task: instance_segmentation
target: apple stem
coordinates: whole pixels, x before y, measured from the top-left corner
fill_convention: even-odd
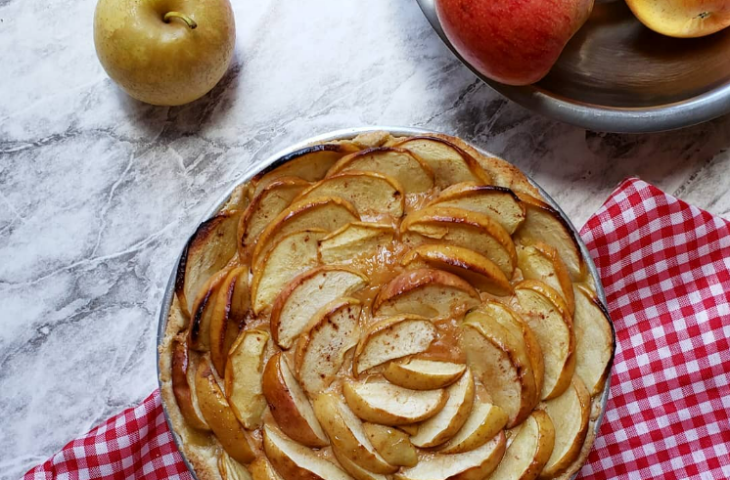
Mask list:
[[[178,18],[186,23],[189,28],[194,29],[197,27],[197,23],[192,19],[188,16],[179,12],[171,11],[164,15],[163,19],[165,23],[170,23],[170,18]]]

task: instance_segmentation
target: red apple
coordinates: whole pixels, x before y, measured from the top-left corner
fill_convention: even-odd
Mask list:
[[[567,43],[588,18],[593,6],[593,0],[437,0],[436,4],[439,20],[446,35],[459,53],[477,70],[488,77],[502,83],[513,85],[525,85],[537,82],[544,77],[555,63]]]

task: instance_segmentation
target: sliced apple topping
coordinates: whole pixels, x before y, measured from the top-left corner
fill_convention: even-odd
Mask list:
[[[237,251],[235,238],[237,234],[238,223],[242,213],[239,209],[222,212],[201,224],[189,240],[179,261],[175,284],[175,291],[182,309],[188,316],[192,315],[195,297],[208,279],[228,264]]]
[[[333,231],[349,223],[360,220],[356,210],[349,202],[335,197],[319,198],[297,202],[282,212],[274,219],[270,223],[260,235],[252,254],[251,261],[252,267],[256,267],[278,240],[288,234],[309,229],[320,229],[328,231]]]
[[[428,165],[405,149],[388,147],[375,147],[357,152],[342,158],[331,168],[327,175],[329,177],[341,172],[350,170],[379,172],[396,180],[406,194],[425,192],[434,187],[434,173]]]
[[[551,419],[555,429],[555,444],[551,455],[539,478],[551,479],[565,472],[573,463],[580,453],[588,430],[591,405],[591,398],[590,394],[579,377],[574,377],[570,387],[560,396],[547,402],[545,406],[545,411]]]
[[[247,467],[253,480],[282,480],[280,475],[276,472],[266,456],[259,456]]]
[[[524,279],[541,281],[561,294],[571,315],[573,315],[575,308],[573,285],[567,268],[554,248],[542,242],[537,242],[529,246],[520,246],[517,248],[518,264]]]
[[[376,450],[380,453],[387,462],[393,465],[410,467],[415,466],[418,462],[418,455],[416,449],[411,443],[408,434],[402,431],[389,426],[382,425],[371,423],[364,423],[363,426],[364,431]]]
[[[264,364],[264,356],[269,336],[267,332],[259,330],[250,330],[242,333],[239,339],[232,347],[226,368],[225,383],[225,388],[231,408],[238,419],[247,429],[259,428],[266,403],[262,390],[262,379]]]
[[[297,381],[284,357],[279,352],[269,359],[263,374],[263,393],[269,406],[272,415],[283,432],[296,441],[312,447],[322,447],[329,444],[328,440],[317,419],[306,395]]]
[[[419,425],[417,434],[411,437],[411,441],[415,446],[423,448],[438,446],[452,438],[462,427],[468,418],[474,404],[474,382],[471,372],[467,369],[460,379],[447,389],[448,398],[445,404],[437,414]]]
[[[466,365],[462,364],[444,361],[424,359],[412,357],[401,360],[393,361],[389,363],[383,374],[391,383],[407,388],[417,390],[432,390],[442,388],[447,386],[459,379],[466,369]]]
[[[224,376],[228,353],[239,334],[240,328],[250,310],[250,301],[248,283],[248,266],[232,268],[218,289],[210,318],[209,337],[211,361],[219,375]]]
[[[188,338],[190,347],[195,350],[206,352],[210,350],[210,333],[212,320],[215,312],[215,305],[219,290],[230,273],[230,269],[223,269],[212,276],[204,283],[193,304],[189,334]]]
[[[347,383],[343,384],[343,392],[348,404],[354,413],[363,420],[385,425],[405,425],[423,421],[435,415],[445,404],[447,397],[445,390],[414,390],[401,387],[387,382],[353,383]]]
[[[395,229],[390,225],[365,222],[352,222],[324,237],[319,243],[319,253],[322,262],[326,264],[344,263],[358,257],[363,258],[375,256],[383,249],[392,244],[395,236]]]
[[[255,185],[254,195],[258,195],[264,188],[274,180],[286,176],[298,177],[308,182],[313,182],[321,180],[327,172],[340,158],[357,150],[356,148],[345,143],[338,144],[325,144],[310,146],[300,149],[282,158],[276,163],[281,165],[275,169],[259,175],[252,180],[252,184]]]
[[[398,315],[378,322],[370,326],[363,335],[356,349],[353,361],[353,371],[358,375],[369,369],[392,360],[423,352],[430,346],[437,336],[437,330],[433,323],[427,319],[416,315]]]
[[[318,242],[328,234],[327,230],[319,229],[307,229],[283,236],[275,243],[262,262],[254,266],[251,284],[251,295],[254,311],[257,315],[271,306],[276,297],[290,280],[295,277],[318,264]]]
[[[489,216],[503,227],[511,236],[524,221],[526,216],[525,210],[516,194],[507,188],[491,185],[485,185],[474,182],[466,182],[453,185],[442,192],[428,206],[451,207],[471,211]]]
[[[526,209],[526,220],[516,232],[516,237],[522,244],[529,245],[538,242],[543,242],[555,248],[566,266],[573,280],[579,282],[585,275],[585,264],[575,234],[564,218],[552,207],[543,201],[523,193],[519,196]]]
[[[403,215],[405,203],[405,195],[399,183],[394,179],[382,174],[369,171],[349,170],[330,176],[313,185],[302,193],[298,200],[320,197],[338,197],[349,201],[356,209],[361,216],[379,216],[385,214],[398,218]]]
[[[575,372],[581,379],[590,393],[596,395],[602,391],[610,369],[610,364],[614,354],[614,337],[609,317],[602,304],[595,294],[582,286],[576,286],[575,290],[576,308],[574,319],[574,329],[576,344],[576,363]]]
[[[347,456],[340,452],[337,448],[333,448],[332,451],[340,466],[356,480],[388,480],[390,477],[386,475],[375,473],[361,467],[354,462],[350,460]]]
[[[344,363],[346,353],[356,345],[360,337],[359,319],[362,307],[358,300],[351,298],[342,298],[331,302],[317,312],[298,341],[296,353],[296,369],[303,388],[312,398],[329,386]]]
[[[343,267],[327,266],[322,266],[304,273],[293,279],[281,292],[274,303],[270,320],[272,336],[280,347],[286,349],[290,348],[295,340],[305,328],[311,319],[318,310],[331,301],[354,292],[366,285],[368,281],[367,277],[354,270]]]
[[[472,181],[484,184],[491,184],[492,180],[490,176],[472,156],[464,150],[445,139],[433,136],[420,136],[409,138],[397,143],[396,147],[405,148],[429,165],[433,171],[437,187],[444,188],[458,182]]]
[[[218,463],[219,472],[222,480],[252,480],[252,475],[245,467],[233,459],[224,451],[222,451],[219,456]]]
[[[429,318],[447,318],[460,311],[479,305],[480,297],[478,291],[466,281],[455,275],[441,270],[423,268],[404,272],[382,287],[373,304],[374,315],[383,316],[409,313]]]
[[[524,317],[530,328],[534,332],[543,353],[545,370],[542,397],[545,400],[557,397],[568,388],[575,369],[575,339],[573,331],[573,322],[563,299],[555,290],[541,282],[526,280],[516,286],[515,291]]]
[[[509,234],[503,227],[487,215],[454,207],[441,207],[437,206],[427,208],[407,215],[401,224],[401,230],[405,242],[412,245],[419,245],[425,243],[442,242],[461,247],[472,249],[486,257],[493,262],[500,268],[507,278],[511,279],[516,263],[516,252],[514,244]]]
[[[507,278],[497,265],[487,258],[471,249],[451,245],[433,244],[419,246],[412,250],[402,259],[401,263],[406,266],[428,266],[453,273],[463,278],[476,288],[498,296],[504,296],[512,293],[512,286]]]
[[[204,431],[210,431],[210,428],[197,408],[197,403],[194,397],[194,392],[188,379],[190,366],[187,346],[185,341],[175,340],[172,353],[171,366],[171,374],[172,390],[181,413],[187,424],[193,428]]]
[[[466,317],[462,326],[461,345],[467,357],[467,361],[475,375],[479,378],[495,404],[507,413],[509,420],[507,426],[511,427],[520,423],[527,417],[539,401],[539,393],[536,388],[534,374],[522,338],[516,338],[505,328],[494,320],[490,312],[477,309],[469,313]]]
[[[314,400],[314,410],[324,429],[327,433],[332,443],[333,449],[362,468],[371,472],[383,474],[388,474],[396,472],[399,468],[388,463],[375,449],[365,433],[361,422],[357,417],[339,397],[332,393],[323,393]]]
[[[398,480],[482,480],[486,478],[495,470],[502,459],[506,448],[506,439],[503,431],[499,433],[475,449],[464,453],[448,454],[437,453],[423,459],[415,466],[398,473],[394,476]]]
[[[345,472],[333,463],[320,457],[316,452],[288,438],[275,430],[270,426],[265,424],[263,430],[263,445],[266,456],[277,473],[285,480],[353,480]]]
[[[309,186],[308,182],[297,177],[280,177],[270,183],[254,197],[241,218],[238,229],[241,252],[251,248],[270,221],[287,208],[297,196]]]
[[[506,412],[498,406],[490,403],[476,401],[469,416],[463,426],[453,438],[439,449],[440,453],[449,454],[461,453],[477,449],[500,433],[506,425],[508,420],[508,416]]]
[[[548,461],[553,451],[555,439],[555,429],[548,415],[544,411],[536,410],[525,421],[519,428],[518,432],[511,441],[501,462],[490,478],[490,480],[513,480],[536,479]]]
[[[225,451],[235,460],[243,464],[251,462],[255,457],[255,448],[250,437],[244,428],[238,421],[216,380],[209,362],[203,360],[198,367],[195,379],[198,405],[206,422],[210,427]]]

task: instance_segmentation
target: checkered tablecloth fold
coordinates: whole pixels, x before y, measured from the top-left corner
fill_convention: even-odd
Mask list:
[[[636,178],[623,182],[580,232],[602,278],[617,336],[617,347],[612,376],[611,395],[601,432],[580,475],[584,479],[730,479],[730,321],[730,223],[668,195]],[[164,418],[158,391],[137,407],[125,411],[65,446],[59,453],[27,473],[24,480],[105,478],[114,479],[193,479],[176,448]]]

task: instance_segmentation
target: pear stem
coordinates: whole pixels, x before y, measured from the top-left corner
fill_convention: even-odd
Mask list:
[[[186,15],[179,12],[172,11],[164,14],[163,21],[166,23],[170,23],[170,18],[177,18],[185,22],[187,26],[191,29],[195,29],[197,27],[197,23],[193,19]]]

